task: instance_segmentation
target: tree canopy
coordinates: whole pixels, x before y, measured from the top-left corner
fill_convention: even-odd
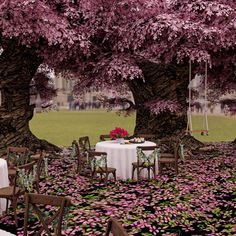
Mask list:
[[[80,76],[80,89],[91,84],[113,86],[125,80],[130,80],[143,77],[139,65],[140,60],[147,60],[157,63],[168,63],[174,61],[179,62],[190,59],[199,63],[207,60],[211,67],[215,69],[212,73],[216,80],[218,86],[225,87],[226,83],[230,88],[235,80],[235,66],[236,62],[235,53],[236,31],[236,4],[234,0],[127,0],[83,0],[79,1],[61,0],[43,0],[39,1],[31,0],[0,0],[0,17],[1,47],[5,48],[11,39],[16,39],[18,44],[22,44],[37,51],[38,55],[43,58],[44,62],[54,68],[62,70],[68,70]]]

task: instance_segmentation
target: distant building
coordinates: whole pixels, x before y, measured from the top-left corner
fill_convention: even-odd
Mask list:
[[[69,98],[71,95],[72,90],[75,83],[75,81],[71,80],[67,80],[61,76],[57,76],[59,77],[54,77],[54,85],[56,90],[57,88],[57,96],[53,98],[54,103],[59,107],[68,109],[69,107]]]
[[[98,109],[103,108],[103,104],[99,101],[98,96],[101,95],[101,91],[94,89],[90,90],[83,95],[82,98],[77,99],[73,96],[72,91],[75,84],[75,80],[68,80],[62,77],[63,76],[57,76],[59,77],[54,77],[54,86],[56,90],[57,88],[57,96],[53,98],[53,102],[57,105],[59,109],[79,110],[90,109]],[[106,92],[106,96],[108,97],[112,97],[112,93],[108,92]]]

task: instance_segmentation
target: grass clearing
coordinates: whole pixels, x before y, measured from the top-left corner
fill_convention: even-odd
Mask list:
[[[133,134],[135,117],[133,115],[129,117],[118,116],[113,112],[107,112],[103,110],[97,110],[93,111],[65,111],[42,113],[35,113],[34,117],[30,123],[30,127],[32,131],[37,137],[48,140],[50,142],[59,146],[70,146],[73,140],[76,139],[76,140],[81,136],[89,136],[90,138],[91,144],[95,144],[99,139],[100,134],[108,134],[110,130],[114,129],[116,127],[121,127],[127,130],[131,134]]]
[[[33,118],[30,123],[30,127],[33,133],[38,137],[42,139],[45,139],[54,144],[60,146],[70,146],[73,139],[77,139],[81,136],[89,136],[92,144],[95,144],[98,140],[100,134],[106,134],[115,127],[121,127],[127,130],[131,134],[133,133],[135,122],[135,114],[129,117],[117,116],[115,112],[107,112],[103,110],[93,110],[89,111],[62,111],[56,112],[56,111],[45,113],[35,113]],[[210,132],[209,136],[202,136],[198,133],[194,134],[196,138],[202,141],[226,141],[235,139],[236,135],[236,116],[209,116],[209,126]],[[198,115],[193,117],[193,129],[201,129],[202,117]]]

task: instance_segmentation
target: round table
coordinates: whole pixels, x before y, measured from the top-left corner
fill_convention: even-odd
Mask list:
[[[7,187],[9,186],[8,171],[7,164],[6,160],[5,160],[1,158],[0,159],[0,188]],[[6,199],[4,199],[0,198],[0,215],[3,213],[1,212],[6,210]]]
[[[116,168],[116,172],[117,178],[122,179],[131,179],[132,177],[132,162],[136,162],[137,160],[136,146],[156,146],[156,143],[148,141],[143,142],[145,143],[139,144],[123,144],[119,143],[116,141],[104,141],[102,142],[98,142],[96,145],[96,151],[105,152],[107,153],[107,162],[109,167],[113,167]]]
[[[11,233],[0,229],[0,235],[3,236],[13,236],[16,235]]]

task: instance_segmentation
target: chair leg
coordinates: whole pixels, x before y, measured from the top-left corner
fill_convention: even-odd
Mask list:
[[[15,223],[16,227],[18,227],[18,223],[17,214],[16,209],[17,211],[17,198],[14,198],[12,202],[13,206],[14,213]]]
[[[100,182],[102,182],[103,178],[103,173],[100,173]],[[106,179],[106,176],[105,177]],[[104,178],[104,180],[105,180],[105,179]]]
[[[139,182],[139,176],[140,178],[139,174],[140,175],[139,171],[140,173],[139,167],[137,167],[137,182]]]
[[[150,167],[148,167],[148,180],[150,180]]]
[[[114,179],[116,182],[116,171],[113,172]]]
[[[162,164],[160,162],[159,167],[159,173],[161,176],[162,172]]]
[[[37,177],[36,178],[33,183],[33,188],[34,186],[36,191],[39,195],[39,184],[40,178],[39,180],[40,176],[39,176]]]
[[[105,176],[105,183],[107,186],[108,178],[109,173],[106,173]]]
[[[91,173],[91,179],[93,180],[96,173],[97,172],[93,171]]]
[[[8,212],[9,200],[10,199],[6,199],[6,213],[5,211],[6,215]]]
[[[132,170],[132,181],[134,178],[135,167],[133,165]]]
[[[155,176],[153,176],[155,180],[156,174],[156,168],[154,164],[153,169],[153,174]]]
[[[178,174],[178,163],[176,163],[175,166],[175,172],[177,176]]]

